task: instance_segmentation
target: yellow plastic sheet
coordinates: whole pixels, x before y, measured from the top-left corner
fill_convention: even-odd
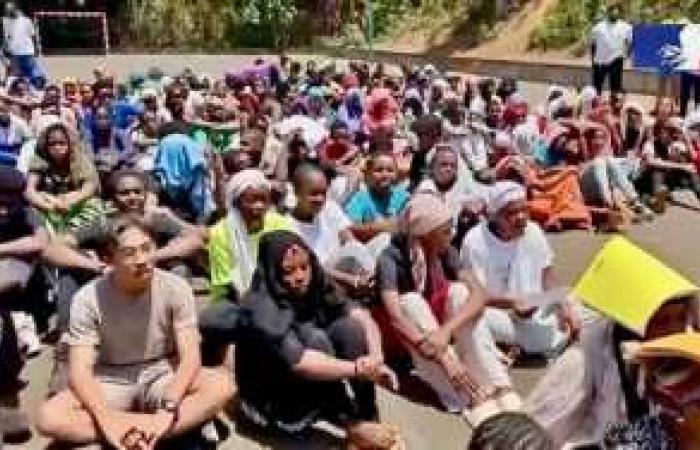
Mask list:
[[[587,305],[642,336],[649,321],[659,307],[670,300],[698,293],[698,287],[672,269],[624,238],[617,237],[610,240],[596,256],[591,264],[574,288],[573,294]]]

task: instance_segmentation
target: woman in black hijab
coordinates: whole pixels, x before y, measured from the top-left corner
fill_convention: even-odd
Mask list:
[[[293,433],[300,432],[321,418],[345,426],[350,442],[357,448],[396,448],[399,442],[397,428],[377,422],[374,383],[396,388],[396,377],[384,363],[378,329],[367,313],[339,297],[327,279],[316,258],[299,236],[284,230],[267,234],[260,241],[258,265],[249,294],[243,301],[241,327],[236,349],[236,375],[239,386],[242,412],[257,425]]]

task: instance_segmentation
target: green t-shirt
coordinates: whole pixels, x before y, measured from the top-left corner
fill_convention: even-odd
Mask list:
[[[229,230],[228,217],[224,217],[211,228],[208,245],[209,265],[212,295],[214,301],[220,300],[228,287],[232,284],[234,279],[233,274],[238,266],[232,251],[231,234]],[[281,230],[294,231],[293,221],[287,216],[283,216],[271,210],[264,218],[263,228],[256,233],[248,235],[250,247],[253,251],[252,260],[257,261],[257,251],[260,238],[267,233]]]
[[[236,150],[240,148],[240,132],[236,129],[216,129],[200,125],[193,125],[192,138],[200,144],[210,146],[215,153],[221,154],[231,150]]]

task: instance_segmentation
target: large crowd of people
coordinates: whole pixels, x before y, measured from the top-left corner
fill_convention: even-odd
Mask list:
[[[619,91],[552,86],[540,104],[529,104],[515,80],[471,77],[447,73],[433,66],[392,68],[364,63],[302,63],[283,56],[278,62],[262,60],[215,78],[189,68],[169,75],[154,67],[119,81],[101,66],[88,81],[68,77],[53,84],[41,71],[12,70],[0,95],[0,380],[4,396],[23,389],[20,373],[23,363],[46,349],[38,337],[52,337],[54,364],[47,398],[37,416],[36,430],[53,441],[77,445],[106,443],[118,449],[147,449],[159,442],[190,449],[217,445],[217,418],[236,393],[236,417],[262,432],[300,433],[321,419],[343,428],[351,449],[401,449],[404,445],[400,428],[379,419],[376,385],[412,396],[418,384],[436,408],[461,416],[476,429],[470,449],[555,449],[567,444],[620,448],[694,449],[699,365],[675,361],[651,365],[636,359],[628,344],[698,329],[700,323],[694,298],[675,299],[658,310],[642,336],[569,300],[553,275],[554,256],[545,232],[578,229],[617,232],[663,213],[677,189],[689,189],[700,199],[700,113],[692,109],[682,118],[673,98],[660,98],[650,112]],[[535,358],[549,362],[542,382],[525,398],[514,389],[509,368],[520,360]],[[28,425],[20,406],[0,408],[0,436],[21,433]],[[538,307],[536,297],[560,295],[549,307]]]

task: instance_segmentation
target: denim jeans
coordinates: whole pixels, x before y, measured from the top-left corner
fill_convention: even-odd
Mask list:
[[[693,102],[694,100],[693,110],[700,108],[700,75],[686,72],[682,72],[681,77],[680,102],[681,114],[684,118],[689,111],[688,107],[692,97]]]
[[[587,203],[600,204],[610,204],[612,201],[612,189],[620,190],[627,201],[636,201],[639,197],[630,177],[632,171],[631,166],[627,164],[626,159],[610,157],[598,157],[588,162],[583,171],[581,178],[581,187]]]
[[[11,57],[11,64],[17,75],[29,79],[32,85],[36,88],[43,88],[46,77],[41,67],[39,66],[37,58],[33,55],[15,55]]]

